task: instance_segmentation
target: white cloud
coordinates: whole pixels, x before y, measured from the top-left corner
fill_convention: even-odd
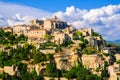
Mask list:
[[[56,15],[59,18],[63,20],[65,20],[69,23],[73,25],[74,25],[75,28],[90,27],[91,27],[96,31],[103,35],[104,38],[108,40],[111,40],[120,39],[119,37],[120,33],[120,4],[116,5],[110,5],[95,9],[88,10],[90,11],[84,9],[82,10],[73,6],[69,7],[67,7],[65,12],[61,11],[59,11],[53,14],[42,10],[31,7],[26,6],[22,5],[8,3],[4,3],[0,2],[0,26],[4,25],[8,25],[23,24],[28,24],[29,20],[36,18],[45,19],[45,17],[48,17]]]
[[[105,39],[110,40],[120,39],[119,37],[120,33],[120,21],[119,23],[120,19],[120,4],[116,5],[110,5],[106,6],[96,9],[92,9],[88,11],[89,10],[82,10],[78,8],[73,7],[75,6],[67,7],[65,12],[60,11],[53,14],[54,15],[58,16],[58,17],[67,21],[74,25],[74,27],[78,28],[85,27],[91,27],[101,34],[102,34]]]
[[[46,11],[45,11],[35,8],[22,5],[14,4],[10,3],[6,3],[0,2],[0,26],[7,25],[14,25],[20,23],[20,24],[24,24],[28,23],[29,20],[34,18],[38,18],[49,17],[53,14],[51,13],[50,13]]]

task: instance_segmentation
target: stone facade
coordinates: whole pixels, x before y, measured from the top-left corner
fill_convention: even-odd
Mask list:
[[[102,53],[106,53],[110,54],[111,52],[109,47],[105,47],[102,49]]]
[[[28,31],[30,28],[29,26],[25,25],[15,25],[17,26],[13,26],[13,33],[18,35],[22,34],[26,35]]]
[[[77,53],[78,52],[76,52],[71,49],[66,49],[61,52],[54,55],[54,56],[56,63],[56,67],[59,69],[63,69],[68,70],[72,68],[70,67],[77,65],[77,61],[80,61],[80,59]]]
[[[54,49],[50,50],[52,49],[47,49],[45,50],[41,50],[39,51],[45,54],[49,54],[48,53],[54,54],[55,52],[55,50]]]
[[[50,30],[51,29],[62,29],[68,26],[66,22],[59,20],[55,15],[52,19],[48,19],[44,21],[44,29]]]
[[[61,44],[65,41],[66,42],[69,38],[70,37],[66,34],[62,32],[54,32],[53,37],[54,35],[54,37],[53,41],[57,44]]]
[[[98,51],[98,49],[102,49],[105,45],[104,40],[100,38],[100,36],[95,37],[97,36],[86,36],[85,38],[88,42],[90,46],[96,48]]]
[[[84,36],[92,36],[93,33],[93,29],[91,28],[82,28],[77,31],[80,31],[83,35]]]
[[[108,71],[110,75],[110,76],[109,80],[120,80],[120,64],[115,64],[113,65],[112,65],[108,67]]]
[[[115,54],[116,60],[116,61],[120,60],[120,54]]]
[[[43,25],[44,23],[44,21],[42,20],[34,19],[36,20],[31,20],[30,22],[30,26],[39,26],[39,27]]]
[[[18,68],[17,67],[12,65],[13,66],[5,66],[2,68],[0,68],[0,74],[4,72],[7,73],[12,76],[15,75],[18,70]]]
[[[13,28],[8,26],[6,26],[3,28],[4,32],[9,32],[13,33]]]
[[[100,57],[99,56],[95,54],[91,55],[87,55],[86,54],[82,55],[82,62],[85,67],[89,69],[93,72],[95,72],[97,68],[102,69],[104,65],[104,60],[100,59],[102,58]]]

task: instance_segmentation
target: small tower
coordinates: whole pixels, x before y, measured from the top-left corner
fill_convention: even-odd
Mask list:
[[[52,19],[56,21],[58,19],[57,16],[53,16],[53,18]]]

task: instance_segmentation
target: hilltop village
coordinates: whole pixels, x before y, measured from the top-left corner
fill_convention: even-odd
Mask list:
[[[92,28],[87,28],[75,29],[72,25],[68,25],[66,21],[60,20],[55,16],[53,18],[42,20],[35,19],[30,21],[29,25],[25,25],[5,26],[0,29],[0,78],[4,80],[57,80],[66,80],[70,79],[79,80],[120,80],[120,54],[117,54],[118,50],[116,46],[112,45],[108,45],[106,42],[99,33],[95,32]]]

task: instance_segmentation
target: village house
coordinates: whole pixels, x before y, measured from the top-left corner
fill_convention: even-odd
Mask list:
[[[17,25],[13,26],[13,33],[18,35],[22,34],[27,35],[28,30],[30,30],[30,27],[26,25]]]
[[[119,61],[120,59],[120,54],[118,53],[119,54],[115,54],[116,61]]]
[[[70,38],[72,40],[73,40],[74,34],[75,29],[74,29],[72,25],[69,26],[64,29],[63,28],[63,32],[67,34]]]
[[[99,37],[93,36],[86,36],[85,38],[88,42],[88,44],[92,47],[96,48],[97,50],[101,49],[99,50],[103,49],[103,48],[105,45],[104,41]]]
[[[63,49],[62,52],[58,53],[57,52],[54,56],[56,62],[56,66],[59,70],[60,69],[70,70],[72,66],[78,65],[77,64],[77,62],[81,60],[80,59],[77,52],[75,50],[74,52],[72,48],[69,49],[65,48],[67,49]]]
[[[82,55],[82,59],[81,57],[83,65],[88,69],[90,69],[93,73],[96,72],[97,69],[103,70],[102,69],[104,65],[104,61],[101,56],[100,56],[96,54],[90,55],[83,54],[85,55]]]
[[[44,41],[44,37],[47,33],[47,31],[43,29],[41,29],[33,30],[35,29],[28,31],[27,35],[28,37],[28,43],[37,43],[37,44],[45,42]]]
[[[92,36],[93,33],[93,29],[91,28],[82,28],[77,31],[80,31],[83,35],[84,36]]]
[[[110,75],[110,76],[109,80],[120,80],[120,64],[113,64],[115,65],[108,66],[108,71]]]
[[[9,32],[13,33],[13,28],[9,26],[6,26],[3,28],[4,32]]]
[[[88,41],[88,44],[92,47],[96,47],[94,48],[98,49],[98,42],[95,38],[91,36],[88,36],[84,38]]]
[[[35,19],[30,21],[30,26],[40,26],[44,24],[44,21],[42,20]]]
[[[71,38],[66,34],[63,32],[56,31],[58,32],[54,32],[53,37],[54,35],[53,42],[57,44],[63,44],[61,43],[65,42]]]
[[[50,30],[53,29],[54,30],[59,29],[63,29],[68,26],[67,23],[67,22],[60,20],[55,16],[51,19],[48,19],[44,21],[44,29]]]
[[[36,20],[31,20],[30,23],[30,30],[33,29],[31,30],[36,29],[44,29],[44,21],[42,20],[34,19]]]
[[[110,54],[111,52],[109,47],[105,47],[102,49],[102,53],[106,53]]]

